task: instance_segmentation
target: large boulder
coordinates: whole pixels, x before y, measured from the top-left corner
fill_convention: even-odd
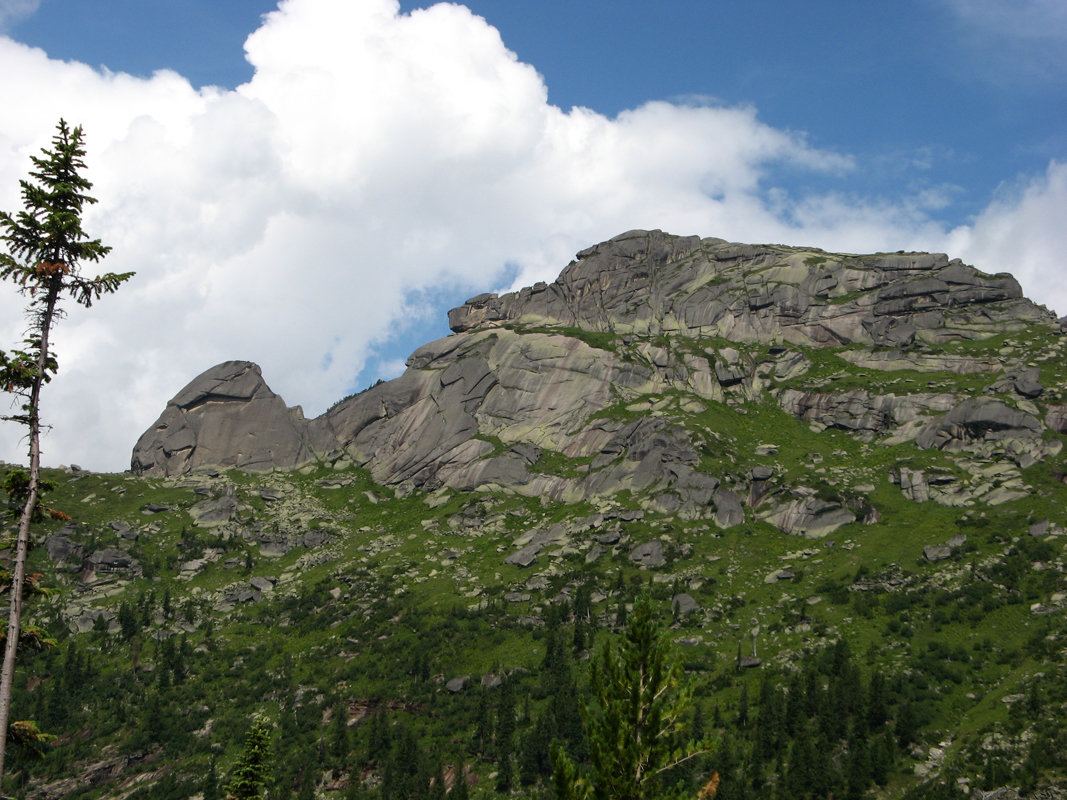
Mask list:
[[[782,503],[772,503],[764,510],[760,512],[759,516],[786,534],[797,535],[813,539],[822,538],[841,527],[856,521],[856,516],[848,509],[835,503],[831,503],[814,497],[798,497]]]
[[[1063,434],[1067,434],[1067,405],[1058,405],[1049,408],[1045,417],[1045,421],[1049,428],[1058,433]]]
[[[631,552],[629,557],[631,561],[641,567],[652,568],[660,567],[666,565],[666,558],[662,542],[658,540],[651,540],[635,547]]]
[[[58,564],[64,562],[80,563],[85,546],[73,540],[70,536],[77,535],[77,528],[73,525],[69,525],[47,538],[45,544],[48,557],[52,562]]]
[[[196,525],[200,527],[214,527],[230,521],[236,515],[238,508],[234,487],[231,486],[219,497],[205,499],[197,503],[188,510]]]
[[[916,444],[923,449],[935,448],[952,452],[962,450],[971,442],[987,440],[1022,439],[1034,439],[1040,437],[1045,428],[1039,420],[1027,413],[1010,407],[999,401],[988,398],[971,398],[962,402],[945,415],[927,424],[916,438]]]

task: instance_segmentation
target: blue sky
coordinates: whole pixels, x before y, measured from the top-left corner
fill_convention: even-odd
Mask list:
[[[1067,204],[1067,5],[1057,0],[901,0],[895,3],[777,2],[473,0],[464,7],[372,0],[291,0],[283,5],[253,0],[0,0],[0,67],[21,79],[0,89],[0,100],[23,113],[0,122],[0,208],[16,206],[16,182],[61,115],[87,126],[91,179],[97,180],[99,234],[116,247],[110,268],[136,268],[139,279],[96,318],[73,314],[59,340],[65,371],[54,392],[78,401],[68,416],[80,437],[54,432],[52,459],[120,470],[135,439],[186,380],[220,360],[245,357],[260,362],[273,389],[314,415],[344,394],[395,373],[414,346],[447,332],[444,312],[468,295],[554,277],[577,249],[631,227],[854,251],[942,249],[987,270],[1015,272],[1030,295],[1067,314],[1063,220]],[[0,439],[0,458],[17,458],[18,444]],[[1,331],[11,341],[19,329],[13,322]]]

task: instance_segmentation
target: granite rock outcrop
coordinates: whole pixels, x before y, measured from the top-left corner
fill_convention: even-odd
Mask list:
[[[299,408],[290,408],[264,383],[259,365],[244,361],[229,361],[212,367],[194,379],[171,400],[158,420],[140,438],[134,448],[131,464],[134,473],[176,475],[207,465],[255,470],[292,466],[311,460],[321,449],[325,440],[315,438],[315,428],[309,426]]]
[[[870,507],[858,516],[842,495],[774,482],[775,468],[732,469],[746,412],[771,405],[817,432],[832,429],[863,443],[906,444],[950,454],[989,456],[993,451],[1023,467],[1059,450],[1043,435],[1066,429],[1064,405],[1047,405],[1039,367],[1003,351],[961,351],[957,345],[1038,329],[1059,335],[1055,315],[1026,299],[1010,274],[988,275],[939,253],[839,255],[808,248],[740,244],[647,231],[632,231],[578,253],[556,281],[504,295],[481,294],[448,313],[453,335],[426,344],[411,355],[404,374],[344,400],[311,421],[271,391],[254,363],[235,361],[212,367],[179,392],[133,450],[132,469],[141,474],[176,476],[203,468],[290,469],[312,462],[365,467],[377,483],[403,490],[494,490],[604,506],[624,492],[648,510],[711,521],[723,528],[758,518],[786,532],[818,539],[846,524],[878,518]],[[937,492],[921,473],[902,468],[895,479],[903,494],[918,503],[935,497],[963,503],[982,497],[1015,497],[1022,487],[987,481],[966,494]],[[914,374],[973,379],[973,390],[932,379],[918,386]],[[545,543],[525,543],[509,559],[530,562]],[[751,457],[771,462],[778,448],[761,443]],[[210,506],[204,513],[225,516],[233,509]]]

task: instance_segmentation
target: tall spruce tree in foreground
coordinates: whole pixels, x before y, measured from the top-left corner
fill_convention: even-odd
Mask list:
[[[693,741],[686,729],[693,690],[686,682],[679,662],[670,654],[670,646],[654,618],[651,601],[647,596],[636,602],[617,650],[607,643],[592,665],[592,702],[583,709],[588,733],[591,768],[589,774],[582,774],[557,741],[553,746],[554,782],[559,800],[648,800],[686,796],[688,792],[675,768],[713,750],[710,740]],[[718,777],[713,775],[698,796],[705,799],[714,793]]]
[[[97,262],[111,250],[98,239],[90,239],[81,227],[83,207],[97,201],[87,194],[93,185],[79,173],[85,168],[82,128],[71,128],[61,118],[50,148],[43,148],[41,157],[31,156],[30,179],[20,181],[23,209],[13,215],[0,211],[0,237],[7,249],[0,253],[0,278],[14,282],[19,292],[28,298],[28,329],[20,350],[0,354],[0,388],[20,398],[17,413],[2,417],[27,427],[29,470],[9,477],[8,493],[21,501],[12,567],[9,614],[0,680],[0,741],[0,782],[3,778],[16,652],[19,645],[30,525],[46,509],[41,505],[40,448],[40,402],[42,388],[59,368],[50,347],[51,327],[64,315],[59,302],[66,296],[87,308],[104,294],[113,292],[134,273],[109,273],[87,279],[79,273],[82,262]]]

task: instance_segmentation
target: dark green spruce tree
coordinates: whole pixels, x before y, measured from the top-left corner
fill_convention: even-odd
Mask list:
[[[17,413],[3,418],[26,426],[29,463],[23,491],[12,562],[9,613],[3,663],[0,673],[0,733],[0,778],[2,782],[17,647],[20,637],[30,524],[41,515],[40,436],[40,404],[42,388],[58,370],[50,342],[53,324],[63,315],[60,302],[65,296],[87,307],[104,294],[116,291],[133,273],[108,273],[91,278],[81,276],[80,265],[85,262],[97,262],[111,250],[98,239],[91,239],[82,228],[82,213],[86,205],[97,202],[88,193],[92,185],[81,173],[85,167],[82,129],[60,120],[50,148],[44,148],[41,156],[31,156],[30,179],[20,181],[23,209],[14,215],[0,211],[0,237],[7,249],[0,253],[0,278],[14,282],[19,292],[28,297],[28,329],[21,349],[0,354],[0,388],[21,398]]]
[[[243,753],[231,773],[231,778],[227,790],[227,798],[234,800],[262,800],[270,770],[271,754],[270,749],[271,727],[264,719],[257,719],[253,723],[246,739]]]
[[[685,681],[680,663],[672,656],[669,643],[655,619],[650,598],[646,595],[635,604],[617,649],[607,642],[593,662],[591,678],[592,700],[585,708],[591,771],[584,775],[558,742],[553,749],[555,787],[560,800],[664,800],[693,794],[680,782],[677,768],[712,750],[711,741],[693,741],[687,729],[693,689]]]

